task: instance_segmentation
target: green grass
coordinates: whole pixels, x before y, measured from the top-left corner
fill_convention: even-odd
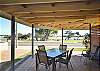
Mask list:
[[[81,51],[85,50],[85,48],[74,48],[74,51]],[[68,50],[72,49],[73,48],[68,48]]]
[[[65,43],[80,43],[84,40],[64,40]]]
[[[82,51],[86,49],[87,48],[74,48],[74,51]],[[47,48],[46,46],[46,50],[49,50],[51,48]],[[68,50],[72,49],[73,48],[68,48]]]
[[[29,52],[21,56],[16,57],[15,61],[15,63],[17,59],[17,61],[21,59],[22,59],[26,56],[32,55],[31,54],[31,52]]]

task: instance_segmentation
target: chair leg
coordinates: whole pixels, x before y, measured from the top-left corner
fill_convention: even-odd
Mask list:
[[[68,64],[69,63],[66,64],[68,71],[69,71]]]
[[[81,54],[80,61],[82,61],[83,57]]]
[[[71,62],[69,62],[71,66],[72,70],[74,70]]]
[[[36,71],[38,71],[39,67],[39,64],[36,64]]]
[[[37,54],[36,57],[36,71],[37,71],[39,63],[38,65],[38,63]]]
[[[66,65],[68,70],[68,63]]]
[[[46,71],[48,71],[48,67],[49,66],[45,65]]]
[[[45,65],[45,68],[48,69],[48,67],[49,66]]]
[[[85,64],[87,64],[88,60],[87,56],[86,58],[85,56],[84,63]]]
[[[49,71],[50,71],[50,65],[49,67]]]
[[[83,63],[84,64],[86,64],[86,60],[87,61],[85,57],[84,56]]]
[[[83,56],[82,57],[81,59],[83,64],[87,64],[87,58]]]
[[[61,63],[59,61],[59,68],[61,68]]]

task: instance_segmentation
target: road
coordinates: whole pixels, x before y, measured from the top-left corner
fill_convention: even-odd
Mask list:
[[[42,45],[49,46],[59,46],[61,43],[61,41],[35,41],[34,44],[34,46]],[[65,44],[69,47],[67,48],[73,48],[71,47],[77,48],[81,48],[79,47],[83,48],[84,47],[82,43],[63,43]],[[24,42],[21,41],[17,43],[17,46],[23,46],[27,47],[28,45],[28,47],[32,45],[32,42],[30,41],[22,41]],[[10,46],[10,44],[12,43],[8,42],[8,46]]]

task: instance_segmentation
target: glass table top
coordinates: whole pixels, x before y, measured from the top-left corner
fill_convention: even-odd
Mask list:
[[[45,52],[47,52],[47,56],[50,57],[52,57],[53,58],[63,54],[64,53],[66,52],[61,50],[60,50],[56,48],[52,48],[54,49],[51,49],[47,51]]]

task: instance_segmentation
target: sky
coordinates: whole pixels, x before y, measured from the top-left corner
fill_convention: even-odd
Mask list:
[[[11,35],[11,21],[0,17],[0,35]],[[18,22],[17,27],[17,33],[28,34],[26,33],[31,33],[31,27],[29,27],[25,25],[19,24]]]
[[[0,35],[11,35],[11,21],[0,17]],[[28,34],[26,33],[31,33],[32,32],[31,27],[29,27],[25,25],[19,24],[18,22],[17,27],[17,33]],[[82,35],[87,34],[85,33],[89,33],[89,30],[71,30],[74,34],[74,32],[78,32]],[[58,35],[61,35],[61,30],[58,30]]]

